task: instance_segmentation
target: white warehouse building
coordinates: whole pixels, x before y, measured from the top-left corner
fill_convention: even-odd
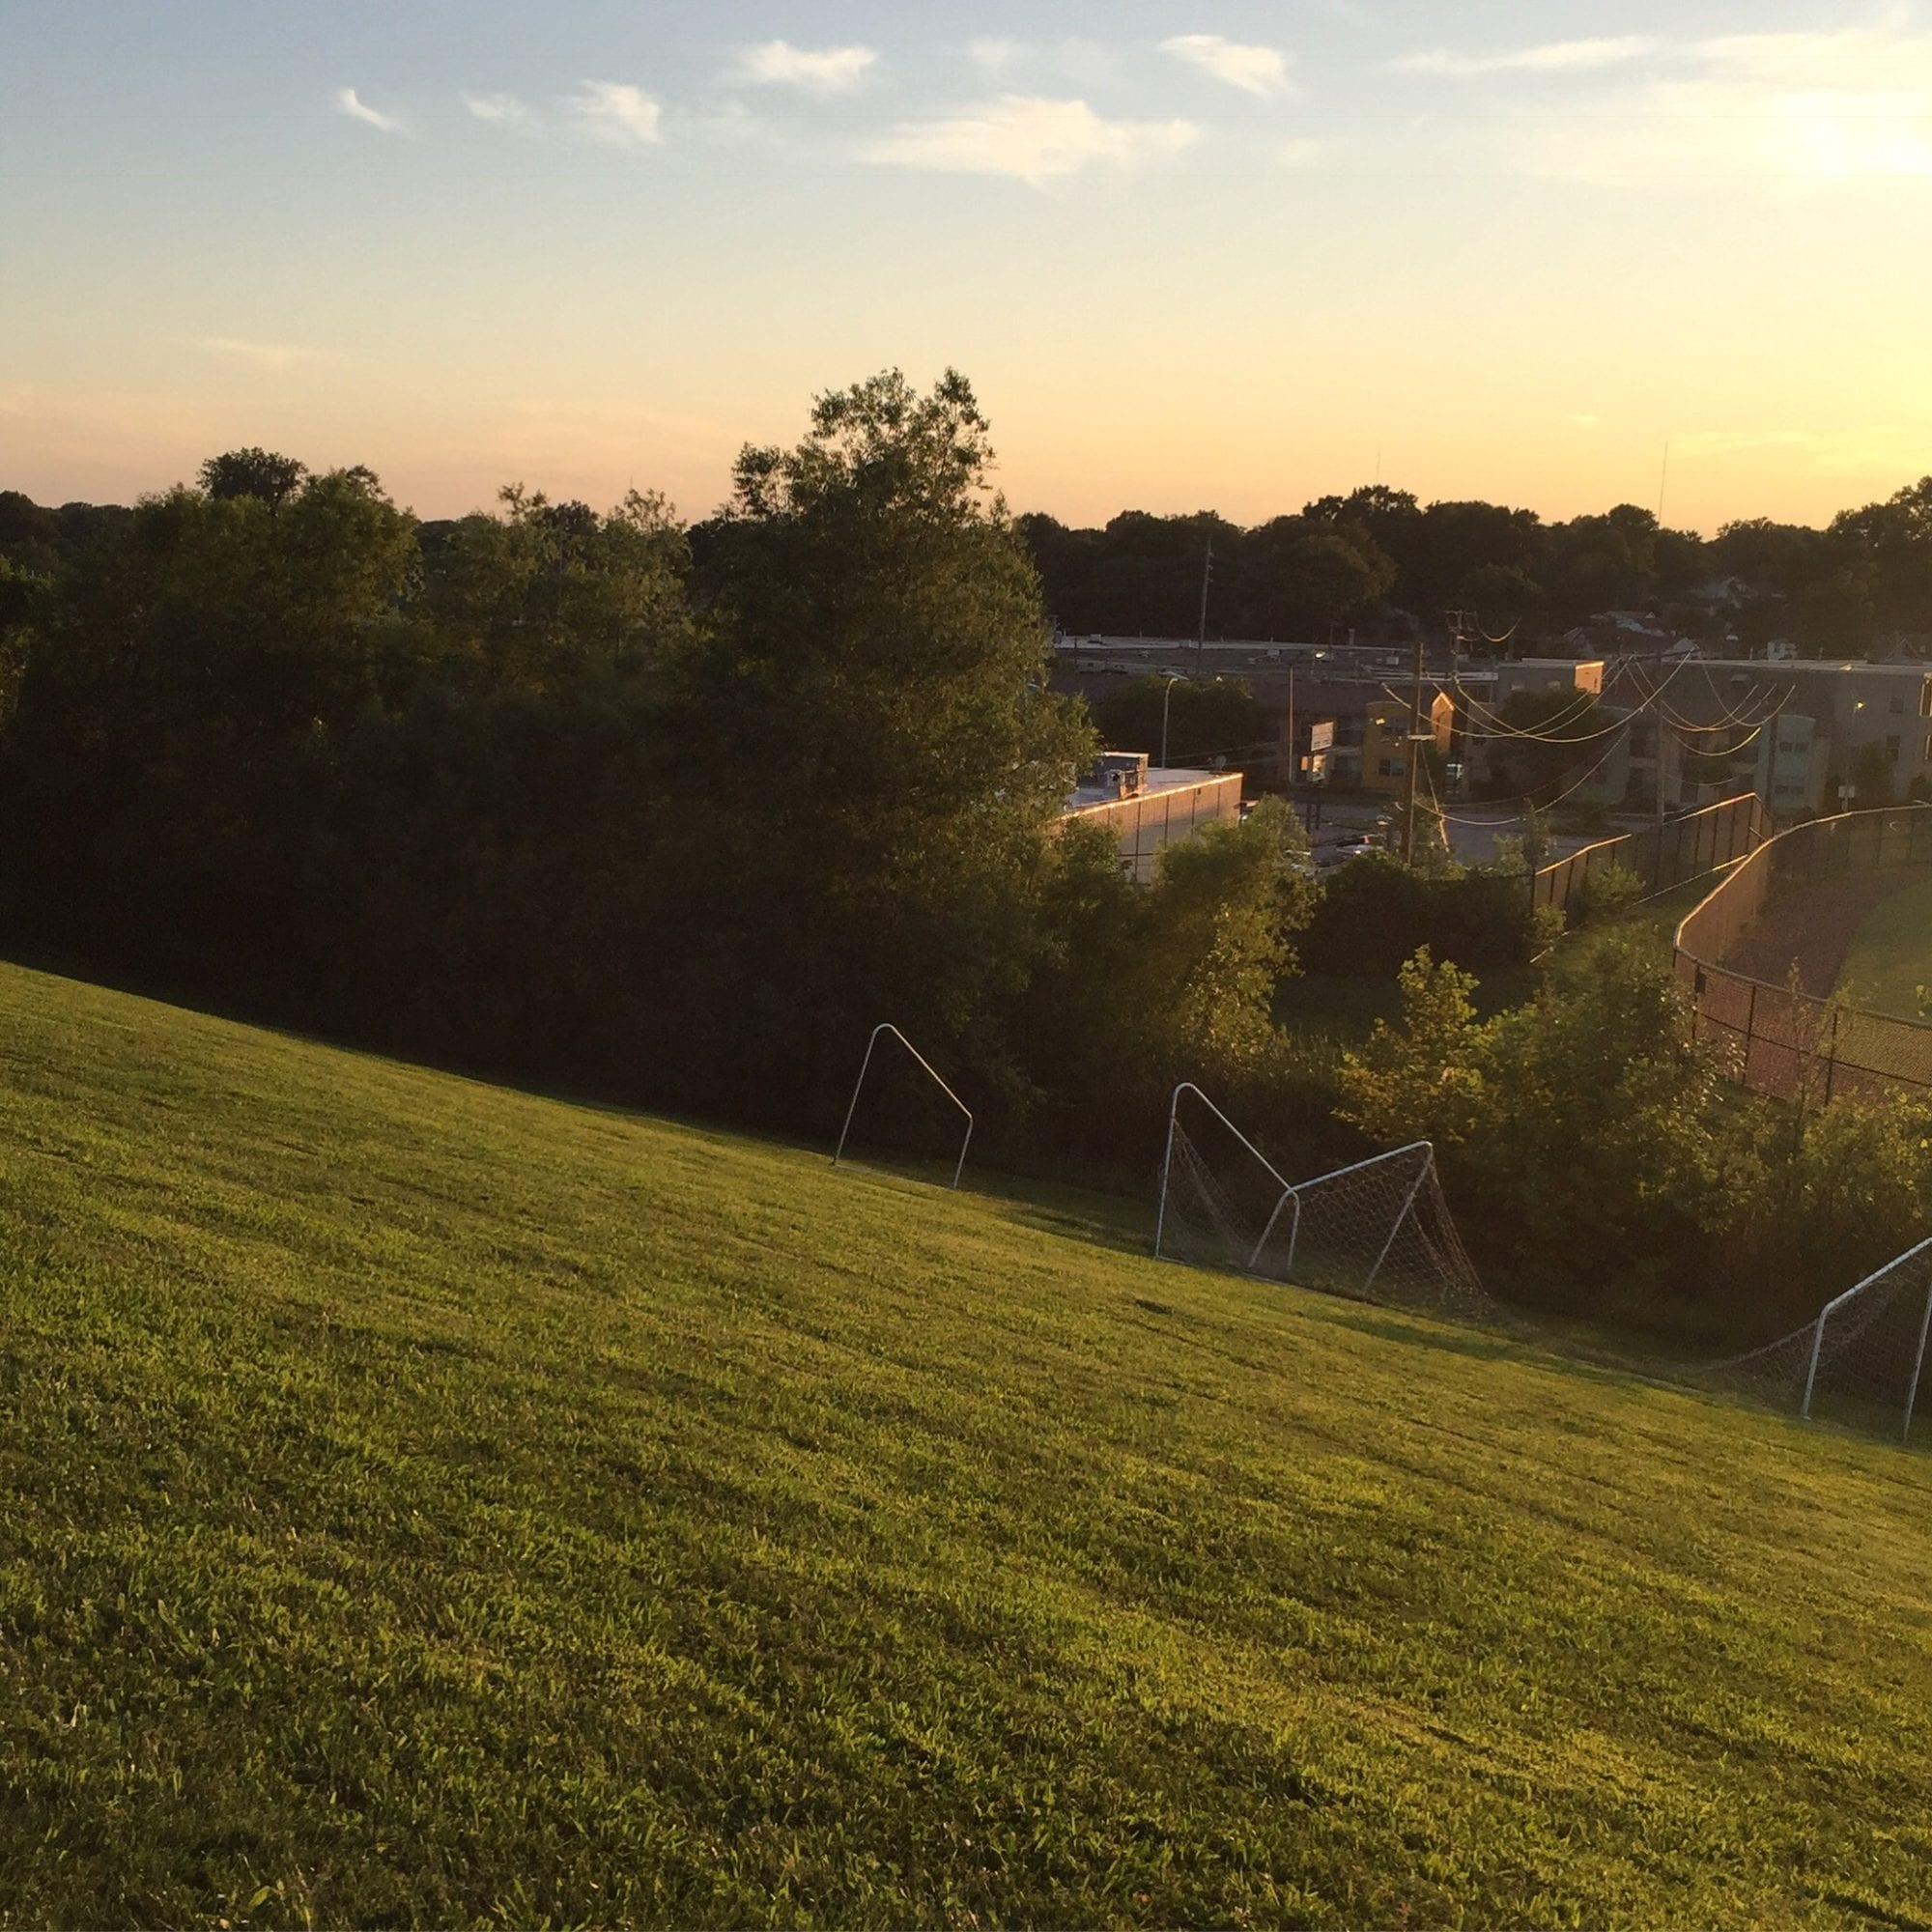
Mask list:
[[[1147,753],[1102,753],[1087,780],[1075,788],[1063,818],[1098,821],[1119,838],[1122,868],[1143,885],[1152,880],[1159,852],[1170,843],[1191,838],[1212,823],[1239,819],[1243,780],[1239,772],[1151,767]]]

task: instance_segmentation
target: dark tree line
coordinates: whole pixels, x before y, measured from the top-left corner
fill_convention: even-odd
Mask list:
[[[1040,582],[1022,533],[990,492],[986,423],[957,376],[922,395],[894,373],[820,399],[798,445],[743,452],[726,509],[694,532],[650,495],[600,511],[512,487],[495,513],[421,526],[361,468],[319,473],[261,449],[227,452],[185,485],[123,510],[0,504],[0,943],[193,999],[458,1065],[830,1138],[869,1028],[898,1021],[974,1098],[985,1158],[1147,1188],[1172,1083],[1201,1081],[1299,1174],[1425,1132],[1440,1140],[1478,1259],[1522,1293],[1600,1309],[1616,1295],[1743,1307],[1767,1258],[1804,1251],[1797,1299],[1926,1211],[1922,1107],[1785,1111],[1723,1092],[1659,958],[1634,954],[1478,1028],[1447,965],[1412,968],[1404,1027],[1344,1068],[1333,1042],[1274,1024],[1278,984],[1298,964],[1383,975],[1417,947],[1486,967],[1543,943],[1518,876],[1357,864],[1321,891],[1279,804],[1172,849],[1151,888],[1123,880],[1111,838],[1059,814],[1094,734],[1079,704],[1052,696]],[[1389,492],[1296,519],[1254,551],[1264,586],[1354,569],[1446,572],[1450,552],[1402,551],[1389,530],[1446,526]],[[1908,502],[1816,543],[1863,545],[1901,582],[1921,554]],[[1247,728],[1232,690],[1178,711],[1179,733]],[[1495,511],[1482,521],[1498,560],[1561,535]],[[921,1126],[911,1088],[878,1102],[910,1136]]]
[[[0,709],[0,915],[7,938],[249,1012],[441,1059],[735,1119],[826,1132],[871,1024],[893,1017],[977,1094],[989,1146],[1118,1155],[1118,1131],[1082,1100],[1091,1081],[1148,1096],[1178,1063],[1232,1065],[1258,1050],[1303,885],[1288,864],[1299,833],[1266,814],[1198,844],[1151,893],[1124,881],[1111,841],[1057,823],[1093,734],[1079,704],[1048,693],[1045,630],[1032,563],[987,483],[986,425],[961,378],[921,395],[893,374],[821,399],[797,447],[744,451],[730,501],[696,545],[662,499],[635,494],[606,514],[512,487],[496,513],[422,527],[362,469],[318,473],[261,449],[228,452],[185,485],[121,512],[46,511],[0,500],[9,569]]]
[[[1675,631],[1747,650],[1784,636],[1811,654],[1865,652],[1894,636],[1932,633],[1932,476],[1881,502],[1842,513],[1824,530],[1756,519],[1727,525],[1712,540],[1661,526],[1653,512],[1631,505],[1547,525],[1532,511],[1477,501],[1419,502],[1411,494],[1378,485],[1318,499],[1294,514],[1244,529],[1211,513],[1164,517],[1127,510],[1099,529],[1071,528],[1043,514],[1020,518],[1052,617],[1069,634],[1194,636],[1210,548],[1208,635],[1324,642],[1352,628],[1365,637],[1403,633],[1416,620],[1434,629],[1447,610],[1467,611],[1481,633],[1531,642],[1610,611],[1647,612]]]

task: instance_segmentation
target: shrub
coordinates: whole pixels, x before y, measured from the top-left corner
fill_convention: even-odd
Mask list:
[[[1392,976],[1421,948],[1466,970],[1527,964],[1539,949],[1536,923],[1522,872],[1496,867],[1474,867],[1449,876],[1428,877],[1380,853],[1352,860],[1331,875],[1301,950],[1310,971]]]
[[[1637,875],[1627,867],[1612,864],[1591,869],[1570,903],[1569,922],[1573,926],[1580,928],[1604,923],[1637,903],[1643,894],[1643,883]]]

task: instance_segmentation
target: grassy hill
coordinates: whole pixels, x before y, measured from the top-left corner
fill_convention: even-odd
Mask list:
[[[43,976],[0,967],[0,1923],[1005,1922],[1925,1924],[1932,1917],[1932,1468],[1922,1459],[1372,1310],[1156,1264],[1091,1203],[953,1196],[802,1151],[554,1102],[277,1037]]]

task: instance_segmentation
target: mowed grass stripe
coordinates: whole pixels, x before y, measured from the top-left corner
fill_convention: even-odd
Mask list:
[[[1912,1020],[1920,1017],[1918,988],[1932,984],[1932,879],[1920,879],[1901,886],[1867,912],[1856,930],[1838,979],[1837,992],[1855,1008]]]
[[[1401,1316],[1151,1263],[1131,1215],[1071,1195],[957,1196],[800,1150],[507,1092],[5,967],[0,988],[0,1911],[9,1922],[703,1922],[1923,1923],[1932,1918],[1932,1475],[1923,1459]]]

